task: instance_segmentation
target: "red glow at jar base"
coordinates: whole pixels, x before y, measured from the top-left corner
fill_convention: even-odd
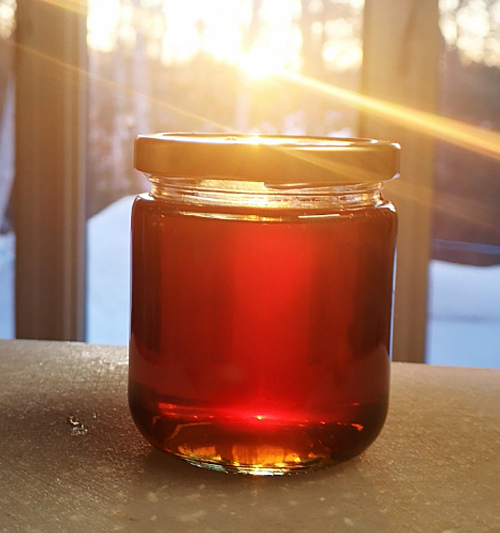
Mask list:
[[[155,447],[175,454],[198,466],[203,466],[217,470],[255,474],[278,475],[289,472],[318,467],[346,460],[359,454],[376,438],[383,424],[388,404],[383,400],[362,407],[344,406],[342,411],[343,419],[333,421],[279,418],[262,415],[247,416],[242,412],[229,413],[217,408],[211,409],[170,405],[165,410],[152,391],[131,382],[130,387],[132,413],[141,431]]]

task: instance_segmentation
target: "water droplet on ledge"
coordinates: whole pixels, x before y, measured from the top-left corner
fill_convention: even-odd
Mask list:
[[[68,424],[70,424],[71,428],[71,434],[75,436],[78,436],[87,434],[88,430],[83,423],[78,420],[75,416],[69,416],[67,419]]]

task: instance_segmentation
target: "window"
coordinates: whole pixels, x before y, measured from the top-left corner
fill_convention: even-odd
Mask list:
[[[446,233],[446,202],[458,192],[446,197],[446,180],[455,175],[445,153],[460,143],[453,125],[434,116],[440,93],[448,98],[450,83],[457,90],[452,78],[440,77],[438,68],[442,41],[438,22],[446,39],[453,33],[447,18],[456,16],[465,24],[479,25],[491,61],[498,47],[498,0],[442,0],[440,14],[436,0],[249,0],[186,1],[162,0],[88,0],[88,14],[47,3],[30,3],[19,10],[20,76],[18,115],[17,197],[18,243],[18,336],[83,339],[93,342],[126,343],[128,334],[128,214],[133,195],[147,187],[142,176],[132,170],[132,139],[136,134],[157,131],[231,131],[325,135],[363,135],[400,141],[403,147],[402,180],[387,187],[387,195],[397,204],[400,214],[400,230],[394,359],[423,361],[427,335],[428,362],[436,362],[433,340],[440,325],[437,269],[457,267],[456,243],[463,243],[460,262],[476,243],[494,257],[495,242]],[[58,115],[61,107],[42,83],[51,77],[64,104],[64,117]],[[480,144],[480,128],[475,128],[473,149],[459,149],[470,165]],[[444,116],[482,126],[478,122],[441,105]],[[56,18],[71,31],[47,34]],[[32,131],[27,117],[52,117]],[[84,242],[87,248],[87,293],[83,285]],[[469,36],[461,41],[467,49],[476,50],[476,41]],[[428,314],[427,281],[430,257],[431,301]],[[484,14],[471,16],[470,7],[481,4]],[[448,44],[445,63],[450,64],[453,45]],[[40,30],[22,33],[28,22]],[[482,160],[492,164],[493,147]],[[56,241],[49,243],[44,235],[50,230]],[[85,300],[87,305],[85,338],[83,330]],[[484,189],[493,196],[492,180]],[[493,130],[498,127],[493,118],[487,118]],[[447,144],[436,145],[436,139],[447,138]],[[475,77],[474,64],[465,76]],[[471,331],[470,339],[477,338],[478,331]],[[30,148],[31,158],[22,157]]]
[[[430,292],[426,359],[428,363],[463,366],[499,367],[500,353],[497,340],[500,336],[500,175],[500,159],[441,142],[437,147],[436,160],[434,215],[432,234],[432,259],[430,264],[429,281]],[[440,85],[440,114],[478,127],[487,132],[500,132],[500,97],[498,91],[500,84],[500,1],[448,0],[440,2],[440,26],[444,41]]]

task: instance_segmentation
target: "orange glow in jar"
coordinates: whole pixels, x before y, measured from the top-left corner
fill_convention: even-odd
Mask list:
[[[399,145],[388,142],[360,139],[184,134],[138,136],[135,146],[135,167],[147,175],[153,189],[135,200],[132,217],[132,308],[129,376],[129,406],[137,427],[151,444],[199,466],[227,472],[273,475],[328,465],[354,457],[371,445],[383,426],[388,406],[393,281],[397,219],[394,207],[381,196],[382,183],[399,175]]]

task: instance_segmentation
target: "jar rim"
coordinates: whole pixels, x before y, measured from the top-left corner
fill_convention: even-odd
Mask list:
[[[136,137],[134,151],[134,165],[137,170],[158,176],[197,179],[213,178],[263,182],[269,184],[292,183],[333,184],[378,183],[399,177],[399,144],[393,142],[360,138],[235,134],[177,133],[150,134]]]

